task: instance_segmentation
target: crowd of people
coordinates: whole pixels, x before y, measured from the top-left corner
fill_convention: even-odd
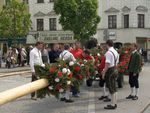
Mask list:
[[[22,48],[24,47],[20,48],[15,48],[9,47],[9,49],[8,49],[6,54],[4,55],[4,59],[6,63],[6,67],[9,68],[21,67],[25,66],[25,64],[29,65],[29,54],[30,50],[34,47],[30,46],[28,49]]]
[[[45,66],[46,63],[53,63],[57,62],[57,59],[60,59],[72,61],[76,61],[76,59],[81,59],[92,60],[94,63],[94,59],[90,54],[89,48],[90,49],[94,47],[97,47],[97,44],[92,43],[88,43],[86,47],[86,49],[82,49],[81,44],[80,42],[75,42],[77,43],[71,45],[67,44],[63,45],[57,44],[53,44],[51,48],[46,48],[46,46],[41,42],[37,42],[32,50],[30,50],[30,55],[29,60],[30,58],[30,64],[32,72],[32,81],[38,80],[35,72],[34,65],[38,65]],[[113,41],[109,40],[106,43],[105,50],[106,48],[106,53],[104,54],[103,52],[102,56],[101,63],[99,67],[99,73],[100,77],[103,81],[104,82],[100,85],[103,89],[103,94],[99,99],[99,100],[103,100],[107,102],[111,100],[111,104],[103,108],[108,109],[116,109],[117,107],[117,90],[116,86],[117,70],[116,68],[119,61],[119,56],[118,52],[114,49],[113,45]],[[125,98],[127,99],[138,100],[139,83],[138,79],[140,71],[141,66],[140,61],[141,63],[141,56],[139,52],[138,51],[138,47],[135,43],[132,46],[132,53],[129,64],[129,82],[131,89],[131,94]],[[69,95],[71,89],[72,95],[72,96],[77,97],[79,97],[79,93],[80,91],[73,86],[72,87],[60,95],[60,101],[71,102],[73,102]],[[20,59],[22,60],[19,60],[21,65],[24,63],[22,59],[23,56],[24,58],[24,53],[26,53],[23,48],[20,51]],[[31,95],[31,99],[36,100],[36,96],[34,91]],[[108,88],[109,92],[110,93],[106,93],[106,88]],[[17,50],[10,50],[13,51],[14,52]],[[110,96],[107,95],[110,94]],[[135,89],[135,94],[134,92]]]

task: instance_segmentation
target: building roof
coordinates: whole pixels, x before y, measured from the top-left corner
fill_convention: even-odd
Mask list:
[[[47,12],[47,16],[56,15],[56,14],[54,10],[50,11],[48,14]]]
[[[118,13],[119,11],[119,10],[113,7],[112,7],[108,9],[104,12],[109,13]]]
[[[144,6],[140,5],[136,7],[136,11],[143,12],[147,12],[148,10],[148,8]]]
[[[34,15],[34,16],[39,17],[44,16],[46,15],[42,12],[40,11],[35,14]]]
[[[122,8],[123,13],[124,12],[130,12],[131,10],[129,7],[125,6]]]

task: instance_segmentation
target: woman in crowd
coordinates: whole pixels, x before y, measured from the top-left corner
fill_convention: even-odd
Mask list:
[[[44,44],[42,51],[41,51],[43,63],[46,64],[46,63],[50,63],[49,58],[48,50],[47,50],[45,45]]]

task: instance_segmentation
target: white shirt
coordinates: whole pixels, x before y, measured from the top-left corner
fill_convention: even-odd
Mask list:
[[[116,65],[118,64],[119,60],[119,55],[117,51],[112,47],[111,46],[107,52],[106,51],[105,58],[106,56],[106,61],[105,62],[110,64],[109,68],[112,67],[114,67],[115,66],[115,62],[116,60]],[[115,59],[114,57],[115,55]],[[113,53],[112,54],[112,52],[113,52]],[[114,54],[114,55],[113,56],[113,54]]]
[[[43,63],[41,55],[41,51],[39,50],[35,47],[36,48],[33,48],[30,52],[30,63],[31,71],[34,72],[35,72],[34,66],[37,65],[41,65],[42,67]]]
[[[136,50],[135,50],[131,53],[133,54],[138,51]]]
[[[76,60],[73,55],[72,53],[67,50],[65,50],[62,52],[61,53],[59,57],[61,59],[72,61],[76,61]]]

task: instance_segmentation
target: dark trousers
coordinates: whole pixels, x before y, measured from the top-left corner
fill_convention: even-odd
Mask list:
[[[78,89],[74,86],[71,87],[72,95],[77,95],[78,93]]]
[[[102,87],[104,87],[104,85],[106,82],[103,78],[102,80],[102,76],[100,76],[99,86]]]
[[[133,75],[133,73],[131,71],[129,74],[129,83],[131,88],[136,87],[134,88],[139,88],[139,84],[138,77],[139,79],[139,74]]]
[[[37,79],[36,75],[32,73],[32,77],[31,82],[38,80]],[[36,92],[32,92],[34,93],[31,93],[31,97],[35,97]]]

